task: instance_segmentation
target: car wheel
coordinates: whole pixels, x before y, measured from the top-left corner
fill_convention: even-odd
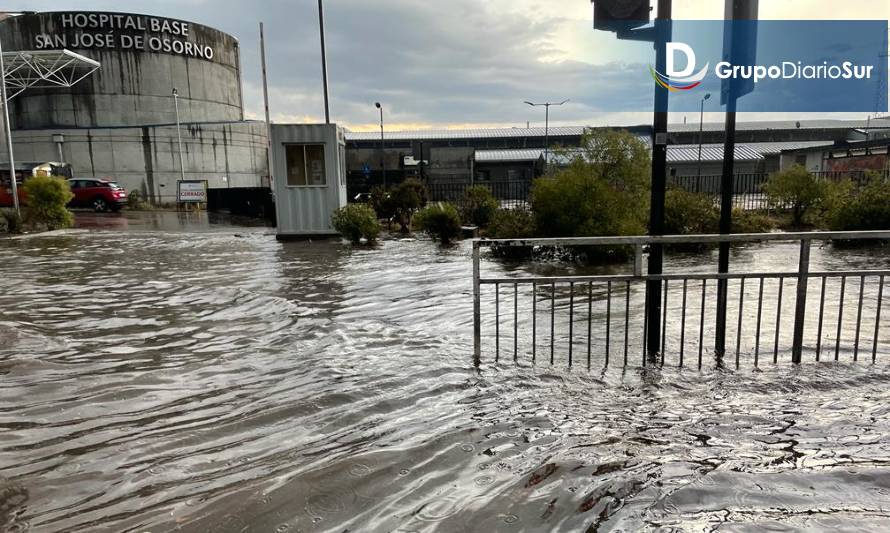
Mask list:
[[[101,197],[97,197],[92,201],[92,206],[95,212],[104,212],[108,210],[108,205],[106,201]]]

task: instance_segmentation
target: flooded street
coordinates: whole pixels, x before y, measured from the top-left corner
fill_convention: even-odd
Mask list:
[[[0,241],[0,530],[47,532],[105,531],[164,532],[455,531],[816,530],[877,531],[886,527],[890,508],[890,356],[878,357],[878,364],[843,362],[719,370],[585,367],[473,364],[470,242],[443,250],[426,240],[386,240],[374,248],[352,248],[333,241],[278,243],[271,228],[236,226],[198,214],[129,213],[124,216],[79,215],[79,231]],[[853,265],[887,268],[887,252],[823,250],[813,252],[822,269]],[[768,270],[788,269],[791,244],[737,251],[737,262]],[[488,259],[484,266],[488,273],[517,269]],[[702,258],[686,258],[678,262],[689,267]]]

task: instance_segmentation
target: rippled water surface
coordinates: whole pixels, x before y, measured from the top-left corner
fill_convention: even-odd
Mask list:
[[[391,531],[806,530],[883,530],[890,515],[890,371],[884,363],[810,363],[796,370],[784,365],[726,370],[587,368],[487,364],[473,369],[469,242],[445,251],[424,240],[387,240],[375,249],[354,249],[332,242],[278,244],[269,229],[240,227],[165,214],[80,218],[81,232],[0,242],[0,531]],[[787,248],[739,250],[737,259],[768,268],[788,268]],[[843,254],[825,250],[816,255],[827,265],[888,263],[870,252]],[[488,261],[487,272],[516,269]]]

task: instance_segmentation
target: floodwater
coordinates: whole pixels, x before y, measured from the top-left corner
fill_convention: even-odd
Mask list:
[[[426,240],[387,240],[374,249],[355,249],[333,242],[279,244],[268,228],[237,227],[192,214],[152,213],[119,217],[82,215],[78,223],[85,231],[0,242],[0,531],[270,531],[636,531],[882,530],[890,517],[890,373],[885,363],[810,363],[795,369],[783,364],[738,370],[551,366],[473,364],[469,242],[444,251]],[[787,249],[737,251],[738,261],[788,266]],[[874,264],[870,253],[844,255],[822,250],[823,263]],[[488,273],[514,269],[489,260],[484,265]]]

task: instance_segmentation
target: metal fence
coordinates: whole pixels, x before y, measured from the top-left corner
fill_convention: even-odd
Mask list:
[[[771,175],[766,173],[743,173],[734,175],[733,184],[733,206],[747,210],[781,209],[783,206],[770,205],[762,189],[763,185],[768,181]],[[667,184],[691,192],[712,195],[717,203],[722,189],[721,185],[722,175],[716,175],[693,176],[668,176]],[[885,180],[890,179],[890,170],[878,172],[859,170],[829,171],[810,172],[818,179],[835,182],[849,179],[857,189],[862,187],[874,179]]]
[[[431,201],[445,201],[453,203],[459,207],[464,205],[466,192],[471,186],[482,186],[488,188],[494,197],[501,202],[502,207],[522,207],[527,205],[530,197],[532,183],[528,181],[476,181],[478,182],[429,183],[427,187]]]
[[[884,284],[890,270],[810,271],[810,243],[834,240],[890,240],[890,231],[730,235],[497,240],[476,240],[473,244],[474,342],[475,364],[481,364],[485,339],[486,354],[495,362],[508,358],[517,361],[596,365],[666,364],[702,367],[706,359],[717,356],[718,364],[740,365],[829,359],[876,360],[882,345],[887,346],[890,340],[882,337]],[[643,274],[643,249],[651,244],[676,245],[755,242],[796,241],[799,253],[797,270],[784,272],[712,273],[689,272],[654,275]],[[481,250],[490,247],[633,246],[633,272],[615,275],[524,277],[486,277],[481,274]],[[648,304],[646,285],[654,281],[663,284],[660,352],[651,354],[646,350]],[[727,283],[727,314],[726,345],[722,350],[715,345],[717,285]]]

